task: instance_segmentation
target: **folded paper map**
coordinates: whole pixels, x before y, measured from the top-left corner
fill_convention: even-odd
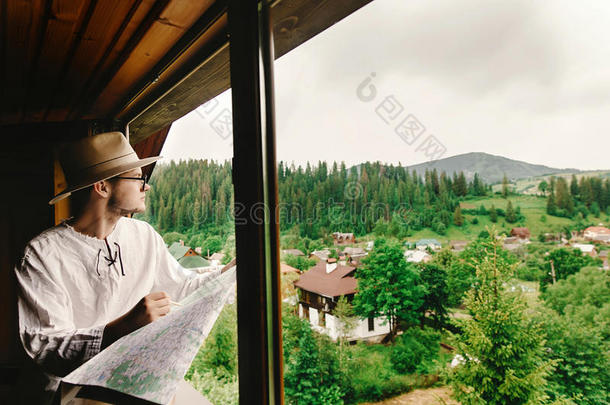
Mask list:
[[[167,404],[172,400],[179,382],[181,381],[203,342],[210,332],[226,301],[235,291],[235,267],[224,273],[209,275],[209,280],[203,286],[183,300],[180,307],[173,308],[169,314],[123,337],[62,379],[66,383],[82,386],[102,387],[158,404]]]

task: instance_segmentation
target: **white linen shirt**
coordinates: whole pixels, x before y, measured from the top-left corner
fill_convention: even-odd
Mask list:
[[[59,377],[66,375],[99,352],[105,325],[132,309],[140,299],[152,292],[164,291],[175,301],[179,301],[203,284],[206,277],[198,277],[197,273],[182,268],[169,252],[161,236],[147,223],[129,218],[121,218],[107,239],[111,250],[110,255],[105,241],[79,233],[70,226],[64,223],[45,231],[28,243],[24,251],[24,256],[15,269],[20,291],[18,304],[20,337],[26,352],[39,367],[43,375],[31,376],[30,383],[40,381],[29,388],[39,404],[49,401],[59,385]],[[104,257],[116,257],[114,264]]]

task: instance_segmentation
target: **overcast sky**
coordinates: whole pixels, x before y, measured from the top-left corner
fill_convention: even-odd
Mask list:
[[[309,161],[345,161],[348,165],[371,161],[408,165],[469,152],[485,152],[537,164],[584,169],[610,169],[610,1],[454,0],[375,0],[275,62],[276,115],[278,159],[299,164]],[[229,90],[215,101],[174,122],[162,154],[168,159],[190,158],[227,159],[232,156],[231,137],[219,130],[220,135],[212,128],[215,117],[231,107]]]

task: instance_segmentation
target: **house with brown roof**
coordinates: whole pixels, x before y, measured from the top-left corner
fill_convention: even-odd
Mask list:
[[[330,258],[325,261],[321,261],[315,266],[301,275],[294,285],[299,291],[299,316],[304,319],[308,319],[313,328],[329,336],[334,340],[340,337],[341,327],[339,320],[332,314],[340,297],[345,296],[350,303],[357,292],[357,281],[355,277],[356,267],[339,263],[334,258]],[[347,340],[366,340],[381,341],[390,331],[389,323],[383,318],[369,318],[365,319],[356,319],[356,325],[347,335]]]
[[[332,232],[333,241],[335,245],[341,245],[355,243],[355,237],[353,233],[348,233],[334,232],[333,234]]]
[[[529,242],[531,235],[530,230],[526,227],[517,227],[511,229],[510,234],[512,237],[516,237],[521,243],[528,242]]]

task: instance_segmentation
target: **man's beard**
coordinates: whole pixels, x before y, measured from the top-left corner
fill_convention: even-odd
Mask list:
[[[111,194],[108,204],[108,209],[112,212],[118,214],[116,215],[125,216],[131,216],[136,213],[142,212],[141,210],[136,208],[130,209],[126,209],[120,206],[114,194]]]

